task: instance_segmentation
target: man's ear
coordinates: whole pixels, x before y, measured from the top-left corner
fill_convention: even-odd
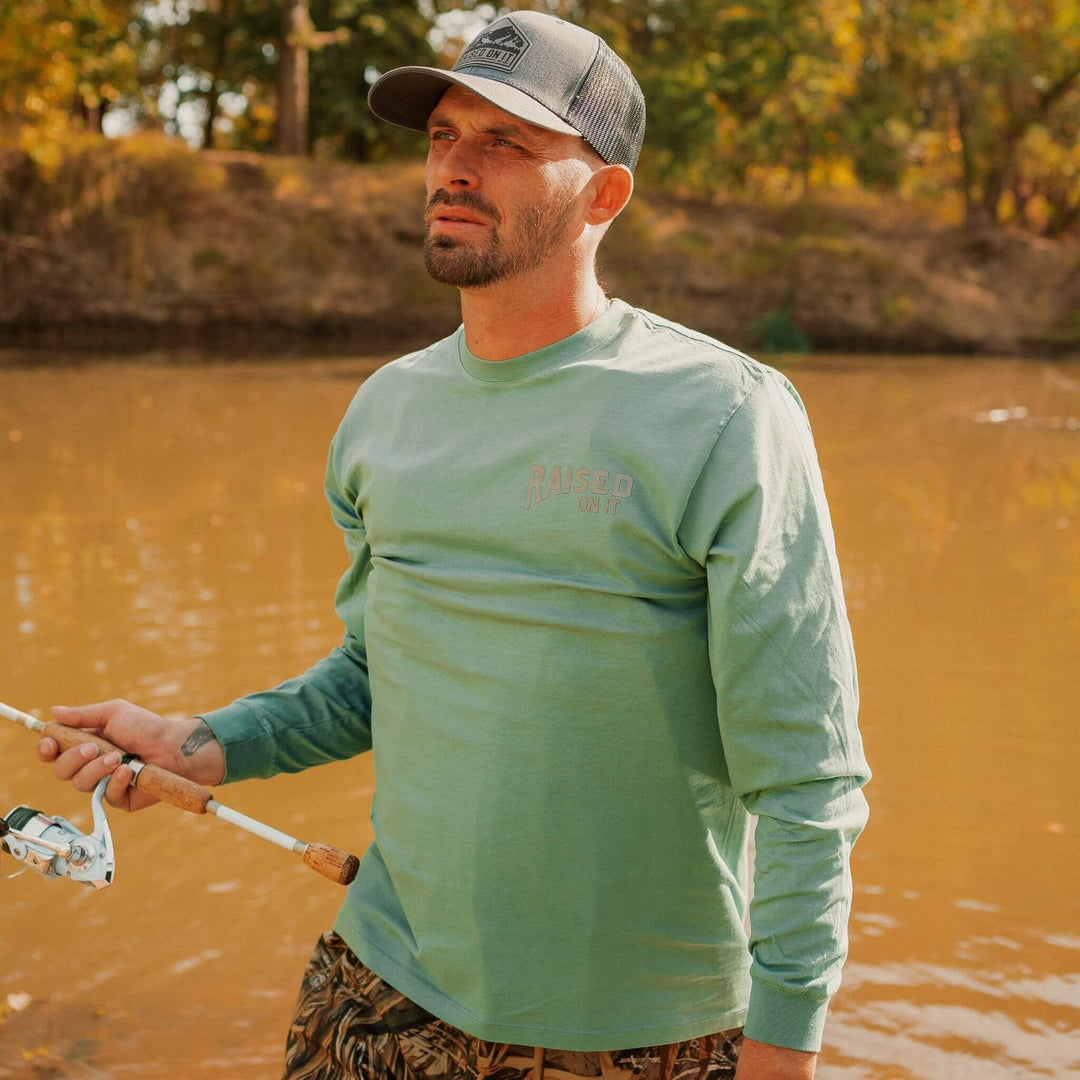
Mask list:
[[[587,222],[591,225],[599,226],[606,225],[613,221],[624,208],[632,195],[634,183],[632,174],[628,168],[622,165],[605,165],[594,173],[592,181],[593,197],[587,209]]]

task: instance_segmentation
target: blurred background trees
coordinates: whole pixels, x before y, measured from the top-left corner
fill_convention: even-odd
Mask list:
[[[550,0],[543,8],[587,25],[605,37],[635,69],[649,101],[650,121],[643,167],[655,181],[688,192],[796,198],[815,188],[857,184],[941,203],[972,219],[1020,223],[1048,235],[1077,229],[1080,216],[1080,0],[561,0]],[[119,135],[138,129],[158,129],[206,148],[295,153],[366,162],[415,153],[418,138],[374,121],[365,105],[366,89],[380,73],[401,63],[449,64],[471,34],[507,8],[440,0],[0,0],[0,142],[23,147],[42,163],[79,133]]]

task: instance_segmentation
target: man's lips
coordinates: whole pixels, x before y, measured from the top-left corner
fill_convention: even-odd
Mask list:
[[[431,225],[470,226],[486,226],[487,222],[467,212],[462,212],[448,208],[431,215]]]

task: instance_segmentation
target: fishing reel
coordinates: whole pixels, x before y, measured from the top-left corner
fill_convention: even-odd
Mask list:
[[[43,876],[53,878],[65,877],[100,889],[112,884],[115,866],[113,843],[104,808],[104,794],[110,777],[105,777],[98,784],[92,796],[93,832],[82,834],[71,822],[60,816],[49,817],[26,805],[18,805],[0,820],[0,849]]]

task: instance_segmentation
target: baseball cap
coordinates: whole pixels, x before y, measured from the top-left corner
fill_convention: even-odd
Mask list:
[[[368,103],[375,115],[398,126],[424,131],[429,117],[448,85],[459,85],[525,122],[553,131],[582,137],[605,162],[635,169],[645,130],[645,105],[642,92],[629,68],[599,36],[557,17],[534,11],[519,11],[497,19],[469,43],[451,70],[414,66],[398,67],[381,76],[369,90]]]

